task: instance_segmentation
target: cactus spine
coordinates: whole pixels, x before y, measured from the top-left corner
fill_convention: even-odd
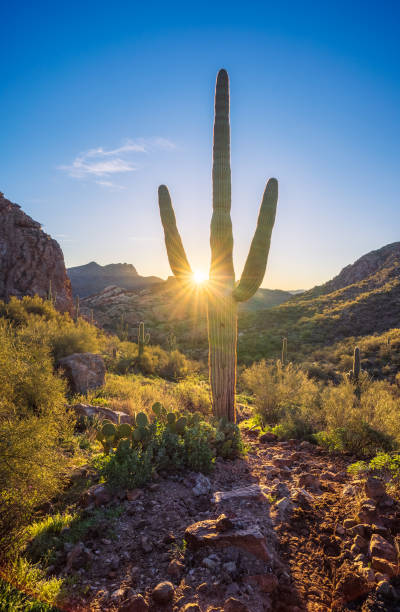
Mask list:
[[[145,344],[148,344],[150,338],[150,334],[145,332],[144,322],[140,322],[138,330],[138,355],[140,360],[143,357]]]
[[[210,231],[211,259],[210,280],[207,287],[208,307],[209,369],[214,414],[219,418],[225,417],[230,421],[236,421],[235,400],[237,329],[237,303],[251,298],[260,286],[265,273],[276,210],[278,191],[277,179],[270,179],[267,183],[259,213],[257,225],[240,281],[236,285],[233,263],[233,237],[230,213],[231,205],[230,136],[229,113],[229,80],[226,70],[220,70],[217,77],[215,97],[215,110],[212,177],[213,183],[213,211]],[[160,212],[169,262],[174,275],[182,281],[191,282],[192,272],[176,224],[175,216],[168,189],[165,185],[161,185],[158,192]]]
[[[281,361],[283,367],[287,362],[287,339],[285,336],[282,340],[282,346]]]

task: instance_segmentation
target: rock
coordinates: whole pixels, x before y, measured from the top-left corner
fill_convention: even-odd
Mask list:
[[[309,442],[307,441],[302,441],[299,446],[300,449],[303,450],[310,450],[315,448],[315,446]]]
[[[182,573],[184,569],[184,565],[178,560],[177,559],[173,559],[169,564],[167,571],[168,575],[178,578]]]
[[[217,563],[215,560],[207,557],[203,559],[202,564],[205,567],[210,570],[215,570],[218,564]]]
[[[314,491],[319,491],[321,486],[321,483],[318,477],[314,475],[307,473],[303,474],[301,474],[298,481],[298,486],[301,488],[310,489]]]
[[[286,497],[277,501],[275,505],[275,509],[281,520],[283,520],[288,517],[288,515],[292,512],[293,508],[293,505],[290,499],[291,498]]]
[[[256,484],[245,487],[237,488],[230,491],[222,492],[222,491],[214,493],[213,498],[213,503],[218,504],[224,502],[238,501],[247,500],[251,501],[264,499],[263,493],[259,485]]]
[[[160,583],[153,589],[152,593],[152,597],[155,602],[159,604],[168,604],[173,600],[174,596],[174,588],[173,583],[166,581]]]
[[[246,605],[236,598],[231,597],[224,602],[223,612],[250,612],[249,608]]]
[[[133,502],[140,498],[143,494],[143,490],[141,489],[132,489],[134,490],[130,490],[126,491],[126,498],[129,502]]]
[[[222,532],[227,531],[235,527],[233,521],[224,514],[222,514],[217,517],[216,522],[216,527],[219,532]]]
[[[211,481],[207,477],[200,473],[196,475],[196,481],[195,485],[192,490],[193,494],[196,496],[206,495],[210,493],[211,489]]]
[[[265,444],[274,443],[278,440],[278,436],[274,434],[271,432],[267,432],[262,434],[259,436],[259,442]]]
[[[358,547],[359,550],[364,550],[367,548],[368,544],[368,542],[360,535],[356,535],[354,539],[354,545]]]
[[[367,594],[371,588],[370,584],[365,577],[358,574],[353,571],[350,571],[341,577],[337,585],[336,592],[339,592],[342,596],[345,602],[350,602],[355,600],[362,596]]]
[[[85,394],[90,389],[94,389],[103,386],[105,382],[105,374],[106,370],[103,358],[99,355],[90,353],[75,353],[59,360],[57,365],[63,372],[68,381],[72,393]]]
[[[125,594],[125,590],[124,588],[120,588],[111,593],[111,599],[117,600],[121,599],[124,595]]]
[[[290,491],[286,484],[282,483],[273,486],[270,491],[270,494],[278,499],[280,499],[284,497],[288,497],[290,495]]]
[[[225,572],[229,574],[233,574],[237,571],[237,567],[235,562],[231,561],[224,563],[222,567]]]
[[[287,467],[290,467],[292,462],[289,458],[285,457],[277,457],[272,460],[272,464],[277,468],[279,469]]]
[[[152,543],[147,535],[145,535],[141,537],[140,542],[143,552],[148,553],[152,551],[153,549]]]
[[[271,573],[261,574],[246,576],[245,581],[250,584],[259,587],[261,591],[267,593],[271,593],[278,587],[279,583],[278,579],[276,575]]]
[[[58,243],[41,229],[41,225],[23,212],[19,206],[6,199],[0,191],[0,299],[8,301],[11,296],[21,298],[27,295],[32,296],[37,295],[45,300],[49,295],[50,286],[55,305],[58,310],[72,312],[73,305],[70,281],[67,275],[62,251]]]
[[[78,542],[70,551],[67,555],[65,570],[65,573],[67,573],[72,569],[80,569],[85,567],[93,558],[92,553],[84,546],[83,542]]]
[[[386,489],[383,481],[377,478],[373,477],[369,477],[365,484],[365,493],[367,497],[373,500],[379,500],[384,497],[386,493]]]
[[[198,604],[193,602],[189,603],[188,603],[181,608],[180,608],[179,612],[201,612],[201,610]]]
[[[82,507],[86,507],[93,503],[97,507],[108,504],[113,500],[111,494],[105,485],[99,484],[91,487],[87,490],[83,492],[80,499],[80,503]]]
[[[76,404],[67,406],[69,410],[74,410],[78,417],[82,416],[87,418],[92,417],[97,417],[101,419],[107,419],[116,424],[123,423],[127,423],[131,424],[134,422],[134,418],[132,416],[120,411],[114,411],[109,408],[102,406],[96,406],[88,405],[81,403]]]
[[[223,547],[232,546],[240,548],[265,561],[271,561],[272,555],[267,546],[266,540],[257,526],[251,526],[243,528],[235,523],[235,527],[227,531],[223,532],[218,531],[216,520],[211,519],[192,524],[185,530],[185,539],[189,547],[195,550],[202,547],[209,546]]]
[[[148,612],[150,606],[146,602],[142,594],[137,594],[123,602],[119,608],[119,612]]]
[[[346,530],[352,528],[350,527],[354,527],[357,523],[358,522],[353,519],[346,519],[343,521],[343,525]]]
[[[372,567],[376,572],[380,572],[390,577],[393,577],[397,575],[397,565],[391,562],[386,559],[379,558],[377,557],[373,557],[371,563]]]
[[[397,558],[396,552],[394,546],[378,534],[373,534],[370,542],[369,549],[369,553],[371,557],[377,557],[381,559],[386,559],[387,561],[394,562]]]
[[[347,484],[342,490],[342,495],[352,497],[356,495],[358,490],[357,489],[356,487],[350,484]]]

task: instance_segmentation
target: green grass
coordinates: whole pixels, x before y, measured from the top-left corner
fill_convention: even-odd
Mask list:
[[[48,604],[36,601],[12,586],[0,578],[0,609],[5,612],[58,612],[58,609]]]
[[[32,564],[27,560],[22,557],[18,557],[10,566],[8,566],[3,578],[0,578],[0,610],[13,612],[21,610],[22,611],[48,612],[58,610],[52,606],[59,597],[62,591],[63,581],[57,578],[46,578],[44,570],[37,566]]]

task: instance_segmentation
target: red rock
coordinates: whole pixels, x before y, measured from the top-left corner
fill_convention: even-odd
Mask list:
[[[371,557],[377,557],[381,559],[385,559],[392,562],[397,560],[397,555],[394,546],[391,544],[380,535],[378,534],[373,534],[370,543],[369,548],[369,552]]]
[[[232,597],[228,599],[227,599],[224,604],[223,612],[251,612],[247,606],[243,603],[237,599]]]
[[[56,308],[62,311],[68,311],[72,313],[73,305],[70,280],[67,275],[62,251],[58,243],[42,230],[40,224],[24,213],[18,205],[11,202],[0,192],[0,298],[7,301],[12,295],[20,298],[26,295],[32,296],[37,295],[42,298],[47,298],[49,294],[50,284]]]
[[[106,370],[103,358],[100,355],[91,353],[75,353],[59,360],[57,365],[63,372],[68,381],[70,389],[72,393],[84,394],[90,389],[94,389],[103,386],[105,382],[105,374]]]
[[[134,490],[130,490],[126,491],[126,497],[129,502],[133,502],[140,498],[143,494],[143,490],[141,489],[132,489]]]
[[[367,594],[370,590],[371,586],[365,578],[365,577],[360,576],[353,572],[349,572],[339,580],[336,592],[341,594],[345,602],[350,602],[362,596]]]
[[[384,497],[386,493],[386,489],[384,484],[382,480],[373,477],[369,477],[365,484],[365,493],[367,497],[374,500],[378,500]]]
[[[277,441],[279,437],[271,432],[267,432],[262,434],[259,437],[259,442],[264,444],[273,443]]]
[[[253,526],[246,528],[235,528],[222,532],[218,531],[216,520],[205,520],[193,524],[188,527],[185,532],[185,539],[189,547],[193,549],[197,549],[204,546],[214,546],[219,547],[232,546],[240,548],[265,561],[271,561],[273,556],[268,549],[265,538],[257,527]]]
[[[167,571],[168,575],[178,578],[182,573],[184,568],[184,566],[179,560],[175,559],[173,559],[169,564]]]
[[[148,612],[150,606],[146,602],[144,598],[141,594],[137,594],[122,603],[119,608],[118,607],[119,612]]]
[[[269,593],[273,592],[277,588],[279,583],[278,579],[275,574],[268,573],[266,574],[260,574],[247,576],[244,581],[252,585],[258,586],[262,592]]]
[[[152,593],[152,597],[156,603],[165,604],[169,603],[173,600],[174,596],[174,588],[173,583],[166,581],[160,583],[153,589]]]
[[[386,559],[379,558],[377,557],[373,557],[371,563],[372,567],[376,572],[380,572],[390,577],[393,577],[397,575],[397,565],[391,562]]]
[[[111,494],[105,486],[100,484],[101,485],[95,485],[88,489],[89,490],[84,491],[80,499],[81,506],[86,507],[93,503],[96,507],[107,504],[111,502],[112,498]]]
[[[301,474],[299,478],[298,485],[301,488],[310,489],[315,491],[320,489],[321,483],[318,477],[314,475],[305,473],[307,474]]]

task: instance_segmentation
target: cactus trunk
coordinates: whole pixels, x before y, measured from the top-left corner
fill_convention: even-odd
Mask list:
[[[239,283],[235,285],[235,276],[233,262],[233,237],[230,213],[231,209],[230,133],[229,118],[229,80],[226,70],[220,70],[217,79],[215,97],[215,114],[213,148],[213,211],[210,231],[211,260],[210,279],[207,286],[208,308],[209,369],[214,415],[220,418],[225,417],[231,421],[236,421],[235,404],[237,330],[237,303],[251,298],[260,286],[264,276],[269,252],[270,240],[275,218],[278,192],[276,179],[270,179],[267,184],[260,209],[256,229],[242,275]],[[167,252],[171,268],[175,276],[190,287],[192,272],[176,225],[176,221],[168,189],[162,184],[159,188],[159,204],[161,219],[163,225]]]
[[[209,295],[208,310],[209,365],[209,373],[213,404],[213,414],[219,418],[226,417],[231,421],[235,421],[235,403],[236,369],[237,323],[237,304],[231,295],[223,296]]]

